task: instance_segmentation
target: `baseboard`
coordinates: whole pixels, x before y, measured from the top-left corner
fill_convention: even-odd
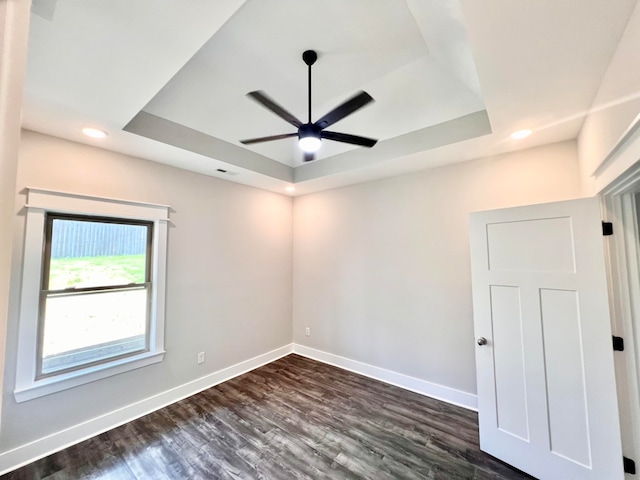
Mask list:
[[[283,357],[292,352],[292,343],[210,374],[143,400],[84,422],[0,454],[0,475],[8,472],[63,449],[143,416],[171,404]]]
[[[305,346],[293,343],[293,353],[348,370],[392,385],[471,410],[477,411],[477,396],[472,394],[388,370]]]

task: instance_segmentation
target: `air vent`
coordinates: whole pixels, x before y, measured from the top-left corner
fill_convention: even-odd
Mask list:
[[[228,175],[234,176],[238,175],[238,172],[229,171],[229,170],[219,168],[218,170],[217,168],[217,172],[222,173]]]

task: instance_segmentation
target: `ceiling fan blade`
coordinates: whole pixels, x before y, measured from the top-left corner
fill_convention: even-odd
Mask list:
[[[310,152],[304,152],[303,161],[306,162],[312,161],[316,158],[315,157],[314,153]]]
[[[335,141],[357,145],[371,148],[377,143],[377,139],[373,139],[365,137],[359,136],[336,132],[326,131],[322,131],[320,134],[322,138]]]
[[[357,94],[334,109],[315,122],[315,125],[323,129],[335,123],[359,109],[375,100],[367,93],[362,91]]]
[[[290,113],[283,108],[277,104],[265,94],[260,91],[254,91],[246,94],[262,105],[277,115],[281,118],[294,126],[298,129],[303,123]]]
[[[264,137],[249,139],[244,140],[240,140],[240,143],[247,145],[257,143],[270,141],[282,139],[286,138],[295,137],[299,134],[295,133],[286,133],[288,134],[283,134]]]

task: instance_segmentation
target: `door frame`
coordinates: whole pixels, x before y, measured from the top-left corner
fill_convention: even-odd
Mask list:
[[[600,192],[601,202],[604,220],[612,223],[614,234],[605,241],[605,253],[607,260],[607,268],[612,334],[624,338],[624,352],[615,352],[614,357],[620,414],[623,454],[640,463],[640,355],[640,272],[640,227],[638,217],[640,210],[637,201],[640,196],[640,164],[639,162]]]

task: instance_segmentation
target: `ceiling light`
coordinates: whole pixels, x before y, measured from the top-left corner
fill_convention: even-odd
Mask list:
[[[82,129],[82,133],[92,138],[101,139],[107,137],[107,132],[103,130],[95,128],[87,127],[86,127]]]
[[[295,191],[295,187],[293,186],[289,186],[285,187],[285,189],[287,192],[293,192]]]
[[[533,132],[529,129],[523,129],[525,130],[520,130],[515,132],[510,135],[512,139],[516,140],[518,139],[522,139],[528,137]]]
[[[299,138],[299,145],[302,150],[307,153],[312,153],[317,152],[321,145],[321,140],[318,136],[310,135],[307,136],[303,136]]]

